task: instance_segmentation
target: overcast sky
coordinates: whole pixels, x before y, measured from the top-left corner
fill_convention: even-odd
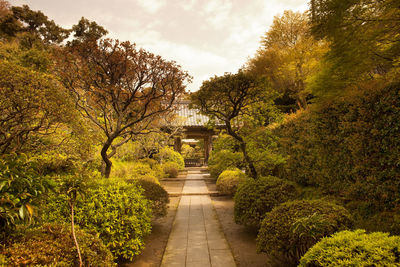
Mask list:
[[[158,54],[166,59],[175,61],[191,74],[194,78],[193,83],[188,86],[188,90],[195,91],[200,87],[203,81],[215,75],[221,75],[225,72],[235,72],[246,62],[248,57],[253,56],[259,46],[260,37],[267,31],[275,15],[282,14],[284,10],[305,11],[307,7],[307,0],[110,0],[9,0],[11,4],[17,6],[27,4],[34,10],[40,10],[59,25],[68,28],[77,23],[82,16],[95,21],[109,31],[108,37],[131,41],[151,52]]]

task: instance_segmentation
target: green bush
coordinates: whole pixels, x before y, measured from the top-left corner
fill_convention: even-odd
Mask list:
[[[22,155],[11,154],[9,155],[4,155],[0,157],[0,233],[2,235],[9,230],[15,227],[18,222],[30,220],[33,216],[33,205],[38,201],[40,196],[48,190],[51,186],[51,180],[43,176],[39,175],[37,165],[34,161],[30,160],[26,155],[22,154]]]
[[[121,180],[109,179],[103,179],[98,181],[89,187],[84,197],[78,197],[75,209],[75,222],[83,228],[98,232],[100,237],[113,254],[115,258],[122,258],[132,260],[135,256],[139,254],[144,247],[144,237],[151,232],[151,210],[149,201],[143,196],[143,190],[135,185],[129,184]],[[48,221],[69,220],[69,210],[65,195],[61,194],[54,194],[47,202],[44,206],[43,219]]]
[[[166,215],[167,213],[167,206],[169,202],[169,197],[167,191],[160,185],[150,181],[140,179],[135,181],[137,185],[138,185],[144,190],[143,194],[145,198],[151,201],[151,208],[153,216],[158,217],[162,217]]]
[[[221,192],[222,194],[226,194],[232,196],[235,194],[240,183],[244,181],[246,177],[246,175],[238,169],[234,169],[230,170],[226,170],[224,171],[220,174],[216,183],[217,190]]]
[[[208,164],[208,166],[210,173],[211,177],[217,179],[221,173],[225,170],[232,168],[238,168],[240,169],[243,165],[243,154],[240,152],[233,152],[229,150],[222,150],[220,151],[212,151]]]
[[[247,179],[242,183],[239,186],[234,198],[235,202],[234,209],[234,217],[236,223],[248,226],[259,228],[262,221],[266,213],[272,210],[276,206],[282,203],[295,198],[297,195],[297,191],[294,184],[272,176],[262,177],[258,179]]]
[[[301,257],[306,251],[323,237],[328,236],[338,231],[345,230],[352,226],[352,219],[350,213],[344,208],[335,204],[322,200],[296,200],[298,201],[286,202],[276,207],[270,212],[266,214],[257,237],[257,251],[266,253],[275,259],[283,262],[287,265],[297,264]]]
[[[6,245],[0,252],[4,257],[3,262],[4,266],[59,266],[78,266],[79,262],[77,253],[74,242],[72,237],[70,225],[62,224],[45,224],[45,225],[16,234],[11,238],[5,241]],[[78,228],[76,231],[77,240],[79,244],[82,258],[84,266],[114,266],[113,257],[111,253],[97,236],[88,232]]]
[[[354,231],[343,231],[335,234],[330,237],[324,238],[307,251],[308,252],[301,258],[299,266],[308,266],[313,267],[332,266],[400,266],[400,258],[399,254],[400,250],[400,236],[391,236],[387,233],[376,232],[368,234],[363,230],[356,230]]]
[[[156,164],[152,162],[148,161],[126,162],[118,161],[114,162],[111,174],[112,177],[126,179],[134,179],[143,176],[151,176],[159,178],[162,178],[164,175],[162,168],[158,163]]]
[[[354,200],[366,202],[364,206],[368,206],[371,214],[381,211],[393,210],[399,207],[398,195],[400,184],[400,172],[398,156],[400,152],[400,84],[385,86],[376,83],[362,84],[358,89],[353,88],[339,97],[331,98],[318,105],[312,105],[309,109],[290,116],[281,126],[276,128],[275,132],[280,138],[280,149],[283,155],[288,157],[286,164],[286,178],[304,185],[310,185],[320,187],[325,193],[343,196],[346,202]]]
[[[173,162],[165,162],[167,163],[163,163],[162,166],[164,172],[167,177],[172,178],[176,178],[178,176],[179,170],[179,165],[177,163]]]
[[[145,158],[140,160],[139,161],[139,162],[147,164],[150,166],[154,173],[154,176],[158,178],[159,179],[163,178],[165,174],[164,174],[163,170],[162,165],[155,160],[156,159]]]
[[[173,149],[169,147],[165,147],[161,149],[158,154],[154,155],[154,158],[158,160],[159,162],[163,163],[170,162],[174,162],[178,164],[179,168],[179,170],[183,170],[185,166],[184,159],[180,153],[173,150]]]

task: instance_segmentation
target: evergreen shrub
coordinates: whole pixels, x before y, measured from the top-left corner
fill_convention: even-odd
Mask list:
[[[225,170],[232,168],[241,168],[243,165],[243,154],[240,152],[234,152],[230,150],[228,150],[222,149],[224,150],[216,151],[212,151],[208,164],[208,168],[210,173],[210,176],[216,179],[218,178],[221,173]]]
[[[297,200],[284,203],[276,207],[270,212],[266,213],[257,237],[257,251],[266,253],[276,260],[285,265],[289,265],[297,264],[301,257],[311,247],[322,238],[330,235],[338,231],[349,229],[353,224],[350,213],[343,207],[324,200]]]
[[[236,223],[248,226],[259,228],[262,221],[266,213],[272,210],[276,206],[282,203],[295,198],[298,193],[294,184],[285,180],[271,176],[263,177],[256,179],[246,179],[244,182],[240,184],[234,198],[235,202],[234,209],[234,218]]]
[[[97,232],[104,243],[110,250],[113,254],[115,258],[120,258],[131,260],[143,250],[144,246],[144,237],[151,232],[151,210],[149,201],[143,196],[143,189],[134,184],[129,184],[119,179],[102,179],[93,183],[88,189],[83,197],[78,196],[75,209],[75,223],[85,229]],[[43,219],[49,221],[69,221],[71,217],[65,194],[53,194],[47,201],[44,206]]]
[[[238,169],[233,169],[231,170],[226,170],[224,171],[220,174],[216,183],[217,190],[223,194],[229,195],[232,196],[235,194],[240,183],[242,182],[246,179],[246,175]]]
[[[336,233],[330,237],[323,238],[311,248],[307,252],[301,259],[299,266],[310,267],[323,267],[346,266],[400,266],[400,236],[391,236],[387,233],[377,232],[367,234],[364,230],[359,229],[354,231],[344,231]]]
[[[6,246],[0,249],[3,259],[0,259],[0,263],[5,266],[79,266],[79,261],[78,256],[71,232],[71,226],[66,224],[60,224],[52,223],[50,224],[45,224],[39,227],[15,233],[12,237],[5,240]],[[75,231],[80,248],[82,259],[84,266],[115,266],[112,254],[103,243],[99,237],[82,229],[76,227]]]
[[[166,215],[167,213],[167,206],[169,202],[169,198],[168,193],[161,185],[150,181],[139,179],[134,181],[144,190],[143,194],[147,200],[151,201],[151,208],[153,216],[157,218],[158,217],[162,217]]]

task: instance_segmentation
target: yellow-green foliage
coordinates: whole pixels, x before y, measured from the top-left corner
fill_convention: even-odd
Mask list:
[[[172,178],[176,178],[178,176],[179,170],[179,165],[175,162],[165,162],[167,163],[163,163],[162,166],[164,172],[167,177]]]
[[[272,258],[282,260],[282,266],[297,264],[301,257],[306,251],[323,237],[328,236],[338,231],[345,230],[351,227],[353,223],[350,213],[346,209],[342,207],[324,200],[298,200],[284,203],[276,207],[270,212],[266,213],[257,237],[257,251],[266,253]]]
[[[224,171],[220,174],[216,183],[217,190],[221,192],[222,194],[226,194],[232,196],[235,194],[240,183],[244,181],[246,179],[246,175],[238,169],[234,169],[230,170],[226,170]]]
[[[155,159],[162,163],[169,162],[174,162],[178,164],[179,168],[179,170],[183,170],[185,166],[184,161],[184,159],[180,153],[173,150],[173,149],[169,147],[165,147],[161,149],[158,154],[154,155]]]
[[[217,179],[222,172],[230,168],[241,168],[243,165],[243,154],[240,152],[234,152],[230,150],[222,149],[224,150],[216,151],[212,151],[208,164],[211,177]]]
[[[113,254],[115,258],[120,258],[131,260],[137,255],[139,255],[144,246],[144,237],[151,232],[151,210],[149,201],[143,196],[143,192],[141,188],[133,184],[129,184],[119,179],[102,179],[92,184],[82,198],[80,195],[77,199],[75,209],[75,223],[85,229],[98,232],[101,239]],[[70,220],[69,208],[65,194],[54,194],[43,206],[43,219],[47,221],[57,221],[61,220],[66,221]]]
[[[144,191],[143,190],[143,194],[151,203],[151,207],[152,213],[154,217],[162,217],[166,215],[167,213],[167,205],[169,202],[169,197],[167,192],[159,183],[155,183],[151,181],[140,179],[136,180],[134,180],[134,184],[135,183],[141,187]]]
[[[271,176],[266,177],[262,177],[258,179],[247,179],[242,183],[239,186],[234,198],[235,202],[234,209],[234,218],[236,223],[259,228],[262,221],[266,213],[272,210],[273,208],[281,203],[294,199],[297,195],[297,191],[295,186],[293,183]]]
[[[149,177],[162,178],[164,175],[163,171],[160,165],[155,163],[151,165],[151,163],[147,161],[138,161],[134,162],[124,161],[126,162],[120,161],[115,161],[113,164],[113,168],[111,174],[112,177],[120,178],[125,179],[136,179],[140,177]]]
[[[6,246],[0,248],[0,253],[4,258],[0,259],[0,263],[5,266],[78,266],[79,264],[77,253],[71,232],[71,226],[66,224],[44,224],[43,226],[14,234],[11,238],[4,240]],[[115,266],[111,252],[106,247],[98,236],[77,227],[76,232],[77,240],[79,244],[84,266]]]
[[[324,238],[312,247],[308,251],[300,260],[300,266],[304,267],[308,266],[323,267],[350,266],[400,266],[400,236],[391,236],[387,233],[376,232],[368,234],[363,230],[357,230],[355,231],[345,231],[339,232],[329,237]]]

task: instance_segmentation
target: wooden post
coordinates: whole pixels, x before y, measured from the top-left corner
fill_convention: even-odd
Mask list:
[[[174,142],[174,150],[180,153],[181,153],[182,146],[181,137],[175,137]]]
[[[209,158],[212,148],[212,135],[207,135],[204,139],[204,148],[205,164],[208,165],[208,162]]]

